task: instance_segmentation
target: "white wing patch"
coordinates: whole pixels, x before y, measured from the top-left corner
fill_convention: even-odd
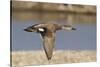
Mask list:
[[[37,29],[42,32],[44,32],[44,29],[42,28]]]

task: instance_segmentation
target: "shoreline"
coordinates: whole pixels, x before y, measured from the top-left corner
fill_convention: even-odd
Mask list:
[[[12,56],[12,66],[16,66],[31,65],[39,65],[43,64],[41,65],[47,64],[64,64],[67,63],[67,64],[70,63],[74,63],[89,62],[96,62],[96,50],[79,50],[81,51],[77,50],[55,50],[53,53],[52,59],[49,61],[49,63],[48,62],[47,58],[46,57],[45,52],[42,50],[43,51],[39,50],[37,51],[15,51],[13,52],[12,50],[11,56],[12,54],[11,58]]]
[[[12,11],[34,11],[47,12],[58,12],[71,13],[76,13],[89,14],[96,14],[96,6],[90,5],[84,5],[76,4],[78,5],[73,4],[69,4],[57,3],[47,3],[37,2],[33,2],[27,1],[29,2],[22,1],[18,2],[20,1],[12,1],[12,5],[11,8],[12,6]]]

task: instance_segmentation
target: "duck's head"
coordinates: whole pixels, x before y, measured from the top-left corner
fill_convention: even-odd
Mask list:
[[[71,27],[73,26],[67,25],[63,25],[62,28],[64,30],[76,30],[76,28]]]
[[[47,31],[46,28],[40,27],[29,26],[31,27],[26,27],[28,28],[24,29],[24,31],[31,32],[44,33]]]

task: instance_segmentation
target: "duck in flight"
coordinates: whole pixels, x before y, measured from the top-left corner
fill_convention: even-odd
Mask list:
[[[48,60],[50,60],[52,57],[54,45],[55,39],[55,35],[56,31],[61,30],[76,30],[76,29],[69,25],[62,25],[55,23],[40,23],[42,24],[37,24],[30,26],[23,30],[29,32],[34,32],[39,33],[42,37],[43,43],[43,47],[46,54]]]

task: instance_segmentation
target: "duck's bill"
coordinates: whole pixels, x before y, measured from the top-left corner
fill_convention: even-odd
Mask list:
[[[24,29],[24,31],[30,32],[34,32],[33,31],[28,29]]]
[[[76,28],[72,28],[72,30],[76,30]]]
[[[27,28],[25,29],[24,30],[24,31],[31,32],[35,32],[35,30],[31,28]]]

